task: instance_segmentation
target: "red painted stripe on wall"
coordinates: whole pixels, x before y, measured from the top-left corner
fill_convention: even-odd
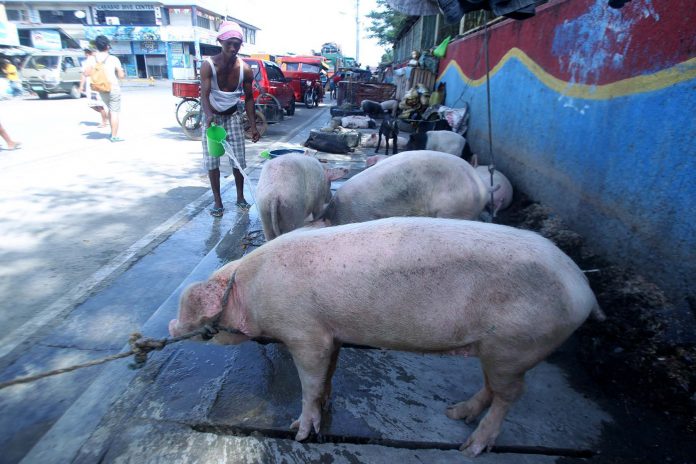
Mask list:
[[[592,85],[600,85],[655,72],[678,64],[696,56],[696,9],[693,0],[633,0],[619,10],[608,8],[606,0],[554,0],[537,9],[536,17],[523,21],[508,20],[490,27],[490,65],[492,69],[512,47],[518,47],[547,72],[561,80]],[[483,30],[454,42],[448,48],[446,57],[440,62],[440,73],[453,58],[470,78],[477,79],[485,75],[485,57],[483,53]]]

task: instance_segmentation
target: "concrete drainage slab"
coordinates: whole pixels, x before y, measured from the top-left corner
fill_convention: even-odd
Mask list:
[[[197,455],[202,452],[211,459],[234,458],[234,462],[275,462],[289,453],[296,458],[283,462],[310,462],[327,453],[337,459],[347,454],[361,458],[356,462],[416,462],[431,454],[433,462],[468,462],[456,449],[473,430],[475,425],[448,419],[443,412],[448,404],[469,397],[479,389],[482,381],[477,360],[455,356],[431,355],[348,348],[342,349],[334,381],[330,408],[324,414],[321,435],[301,444],[295,442],[288,425],[300,414],[300,384],[290,355],[283,345],[248,342],[235,347],[198,342],[184,342],[159,358],[138,377],[81,451],[78,462],[87,462],[100,456],[111,456],[108,460],[136,462],[143,458],[164,457],[177,450],[176,461],[197,462]],[[555,462],[554,449],[581,452],[591,450],[598,439],[602,421],[611,420],[598,407],[568,386],[561,371],[551,364],[543,363],[528,374],[527,391],[508,415],[496,445],[505,454],[493,453],[478,462]],[[385,461],[362,460],[379,447]],[[277,458],[257,460],[260,454],[269,453]],[[543,448],[550,456],[534,455],[534,450]]]

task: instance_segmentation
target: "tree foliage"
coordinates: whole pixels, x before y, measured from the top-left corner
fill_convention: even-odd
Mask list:
[[[376,38],[379,44],[383,46],[392,47],[396,41],[396,36],[405,22],[408,16],[394,10],[387,4],[386,0],[377,0],[378,9],[370,12],[366,15],[371,20],[371,24],[367,29],[370,38]]]

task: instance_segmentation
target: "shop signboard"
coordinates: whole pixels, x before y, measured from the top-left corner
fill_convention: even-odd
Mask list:
[[[20,44],[16,26],[15,24],[7,22],[0,22],[0,45],[15,46],[19,46]]]
[[[42,50],[61,50],[62,48],[60,33],[55,30],[33,29],[30,33],[31,40],[33,47]]]
[[[167,26],[162,28],[162,40],[166,41],[175,42],[194,42],[194,32],[193,28],[189,27],[177,26]]]
[[[131,43],[127,41],[112,41],[110,45],[110,52],[115,55],[130,55],[132,52]]]
[[[171,52],[174,54],[179,54],[183,55],[184,51],[183,52],[184,49],[183,44],[178,42],[172,42],[170,45]]]
[[[154,10],[160,8],[153,5],[141,4],[122,4],[113,3],[109,4],[99,4],[92,6],[96,10],[101,10],[114,11],[119,10],[126,11],[149,10]]]
[[[98,35],[103,35],[112,40],[125,41],[157,41],[161,40],[160,26],[85,26],[85,37],[91,40],[95,39]]]
[[[132,44],[134,54],[146,54],[144,55],[153,54],[160,55],[166,53],[166,47],[164,42],[156,41],[134,41]]]
[[[211,45],[219,45],[216,37],[215,32],[199,28],[198,27],[199,35],[199,39],[200,43]]]

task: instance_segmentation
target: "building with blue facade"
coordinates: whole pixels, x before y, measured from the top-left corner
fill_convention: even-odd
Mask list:
[[[9,1],[4,2],[6,20],[17,26],[20,44],[44,50],[67,48],[85,48],[97,35],[105,35],[112,40],[112,53],[120,58],[128,77],[186,79],[195,78],[197,64],[206,56],[217,54],[220,50],[215,38],[218,26],[225,19],[237,21],[243,28],[246,39],[242,54],[256,53],[255,45],[258,28],[242,20],[227,16],[216,9],[196,2],[174,0],[167,2],[139,1],[112,3],[74,0],[69,2],[40,0]]]

